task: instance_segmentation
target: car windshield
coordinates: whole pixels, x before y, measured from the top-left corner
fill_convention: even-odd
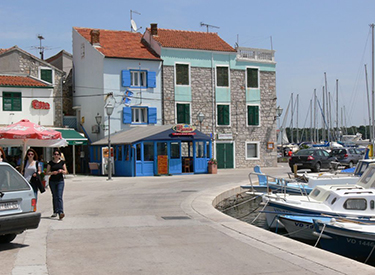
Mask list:
[[[1,165],[0,168],[0,191],[3,192],[15,191],[24,190],[30,190],[30,187],[25,179],[11,167],[5,165]]]
[[[344,149],[335,149],[331,151],[331,154],[335,156],[336,155],[344,155],[346,154],[346,150]]]

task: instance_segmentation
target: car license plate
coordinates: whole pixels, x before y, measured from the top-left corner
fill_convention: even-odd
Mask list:
[[[4,202],[0,203],[0,211],[11,210],[18,209],[19,207],[18,202],[16,201],[12,201],[14,202]]]

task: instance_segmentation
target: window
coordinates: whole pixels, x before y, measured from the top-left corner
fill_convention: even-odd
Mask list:
[[[176,64],[176,84],[179,85],[189,85],[189,65],[187,64]]]
[[[154,143],[152,142],[144,142],[144,161],[154,161]]]
[[[248,116],[248,125],[251,126],[258,126],[259,124],[259,106],[247,106]]]
[[[204,147],[205,143],[204,141],[200,141],[195,143],[196,151],[196,158],[204,158],[205,156]]]
[[[146,87],[147,85],[147,72],[145,71],[130,71],[131,77],[131,87]]]
[[[3,111],[22,111],[22,100],[21,93],[19,92],[3,92],[2,97],[3,95]]]
[[[123,123],[126,124],[141,124],[139,123],[148,124],[156,124],[157,122],[157,108],[153,107],[124,107],[123,110]]]
[[[53,73],[52,69],[46,68],[41,68],[40,71],[40,79],[52,84],[53,82]]]
[[[230,125],[230,110],[229,112],[230,106],[228,105],[217,105],[217,124],[220,125]]]
[[[346,200],[344,204],[344,208],[348,210],[366,210],[367,206],[367,201],[365,199],[361,199],[359,198],[357,199],[350,199]]]
[[[220,87],[229,87],[229,78],[228,67],[216,67],[217,75],[217,86]]]
[[[170,147],[171,145],[171,159],[179,159],[180,157],[180,143],[176,142],[171,142]]]
[[[135,123],[147,123],[147,108],[132,108],[132,122]]]
[[[190,124],[190,104],[186,103],[188,104],[177,103],[176,105],[177,117],[177,124]]]
[[[259,78],[258,80],[259,70],[256,68],[247,68],[247,88],[259,88]]]
[[[259,157],[259,144],[257,143],[251,142],[247,142],[246,145],[246,159],[258,159]]]

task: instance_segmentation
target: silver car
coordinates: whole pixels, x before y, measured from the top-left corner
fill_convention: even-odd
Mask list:
[[[9,243],[19,234],[28,229],[34,229],[38,227],[41,218],[41,214],[36,212],[36,200],[32,188],[23,176],[8,163],[0,162],[0,243]]]

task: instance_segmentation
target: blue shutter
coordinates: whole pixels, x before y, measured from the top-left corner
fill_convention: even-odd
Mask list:
[[[125,87],[130,87],[131,85],[131,75],[129,70],[122,70],[122,86]]]
[[[148,72],[147,75],[147,87],[151,88],[155,88],[156,86],[156,72]]]
[[[156,124],[157,122],[157,108],[152,107],[154,108],[149,107],[148,110],[148,124]]]
[[[131,107],[124,107],[123,110],[123,123],[126,124],[131,124],[132,120],[132,112]]]

